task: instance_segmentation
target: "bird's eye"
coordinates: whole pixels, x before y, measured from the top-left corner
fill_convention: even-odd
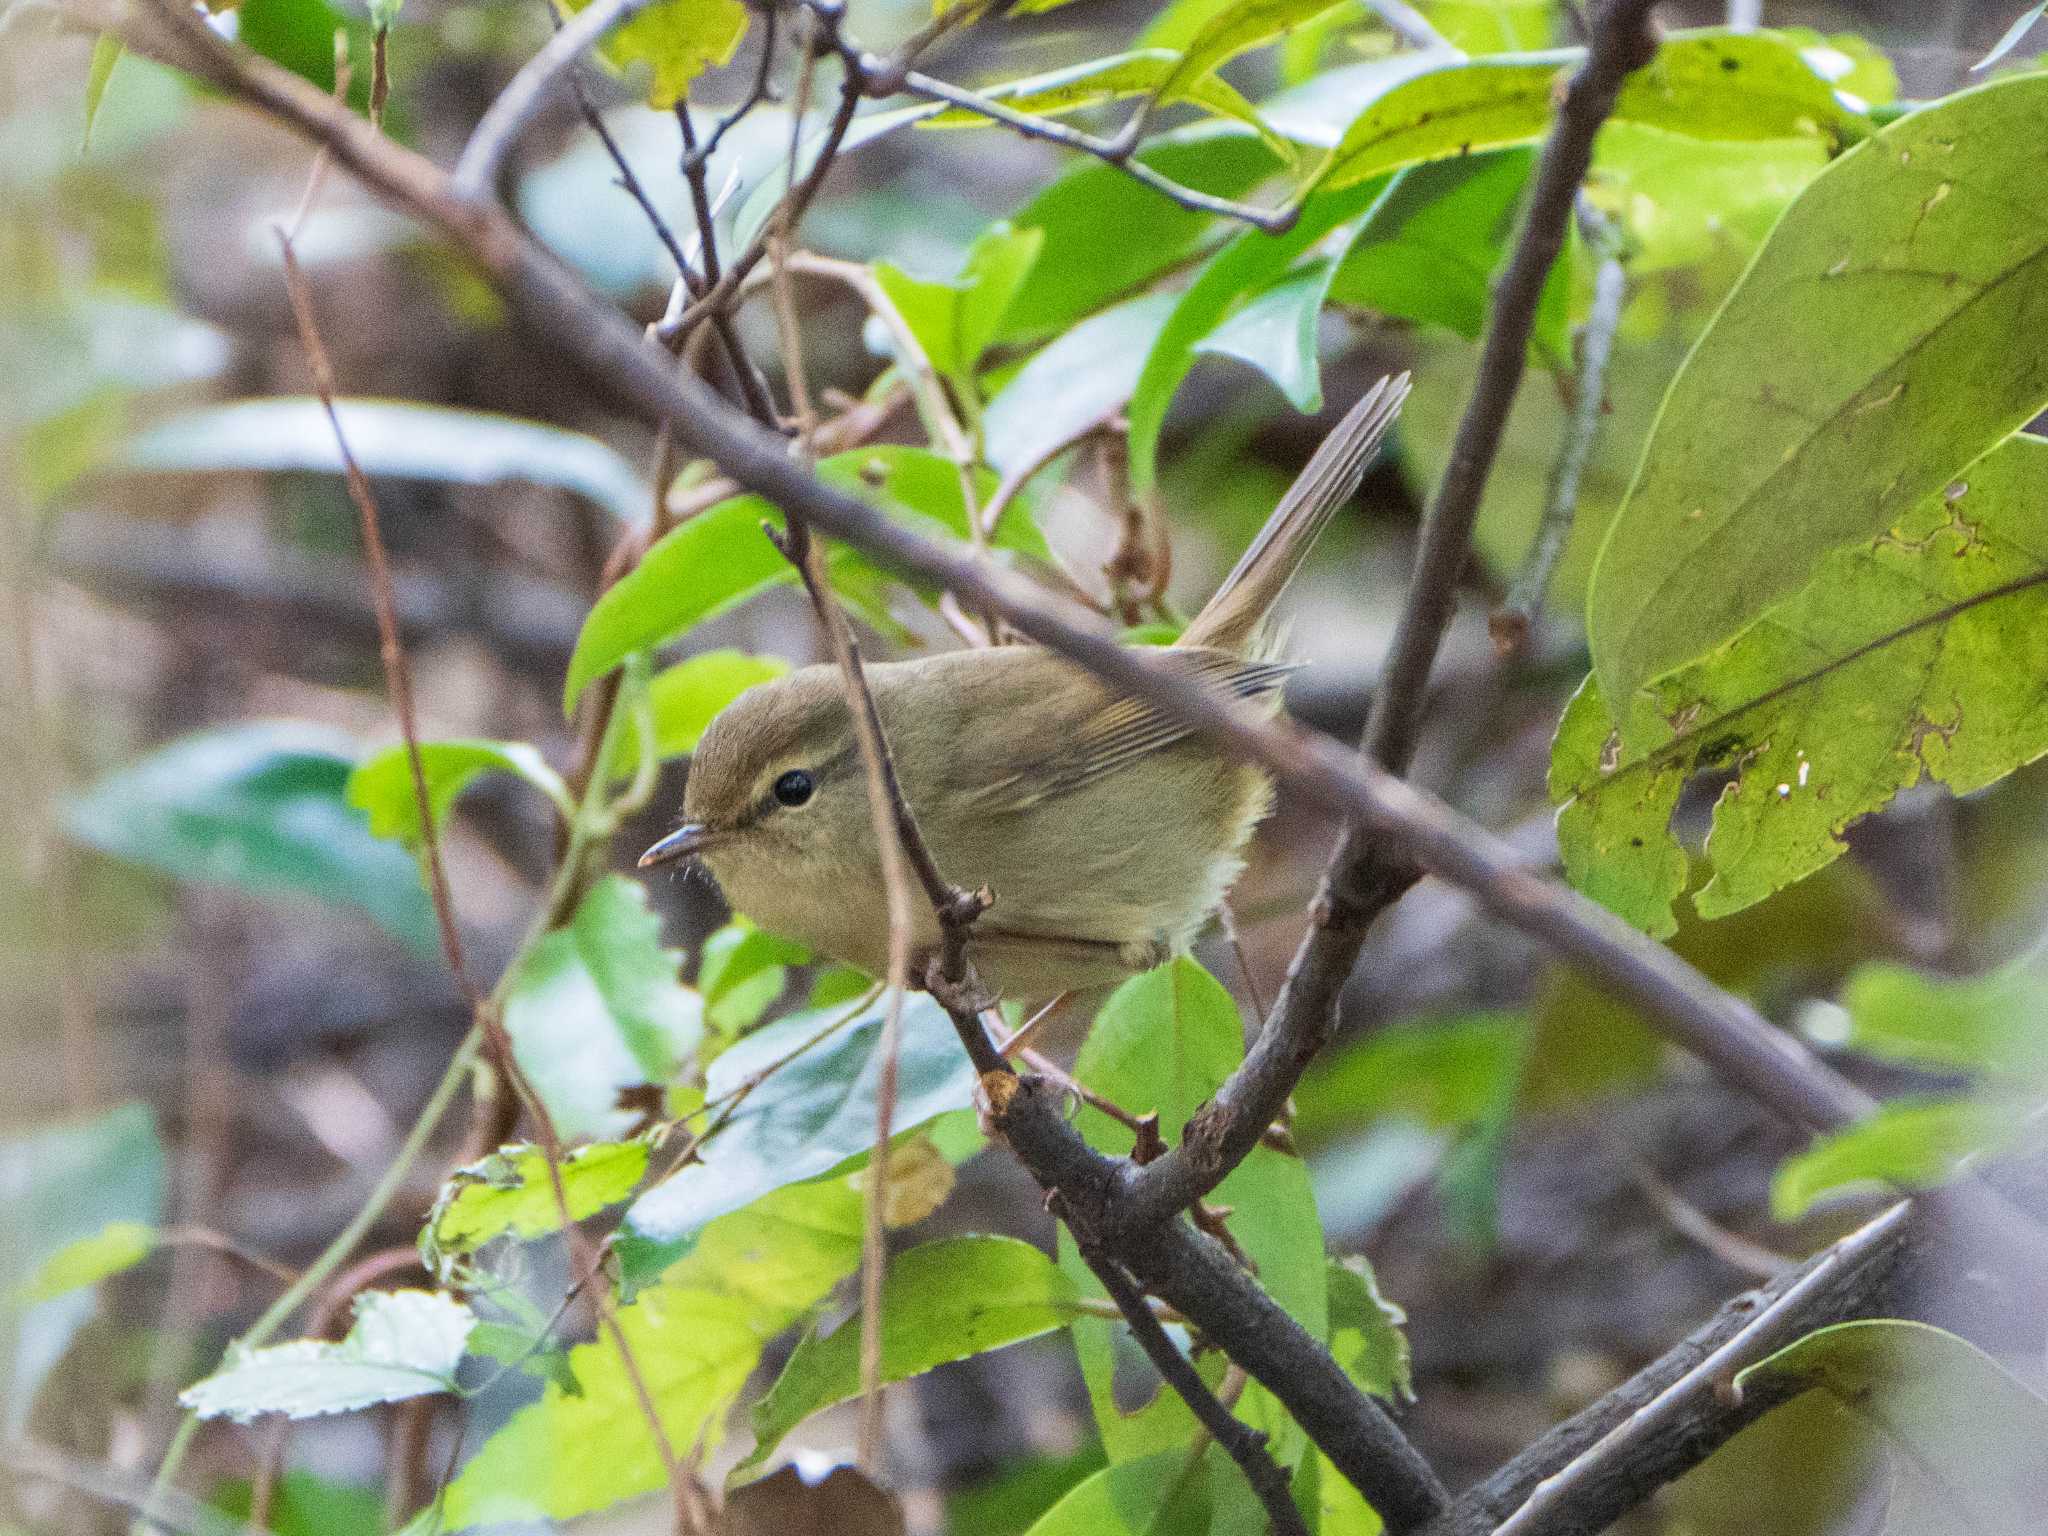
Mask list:
[[[774,783],[772,792],[777,802],[786,807],[797,807],[806,803],[814,793],[814,781],[808,772],[801,770],[792,770],[780,776]]]

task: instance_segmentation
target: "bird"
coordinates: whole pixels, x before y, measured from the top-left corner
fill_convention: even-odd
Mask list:
[[[967,954],[985,988],[1028,1003],[1122,980],[1188,950],[1239,875],[1253,830],[1273,804],[1272,781],[1145,700],[1129,697],[1046,648],[1020,644],[964,649],[864,667],[902,791],[941,873],[955,886],[993,892],[993,904],[970,928]],[[693,857],[715,878],[729,905],[763,929],[876,976],[886,974],[890,949],[888,904],[864,772],[838,667],[824,663],[796,670],[739,694],[706,728],[689,765],[680,826],[640,856],[643,869]],[[1397,417],[1410,385],[1406,372],[1377,381],[1327,437],[1220,586],[1159,659],[1225,695],[1275,709],[1291,664],[1276,654],[1271,610],[1334,511],[1350,498]],[[921,962],[939,951],[938,917],[919,901],[910,943]]]

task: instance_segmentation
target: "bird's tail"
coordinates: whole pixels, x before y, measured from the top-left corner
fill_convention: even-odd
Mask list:
[[[1250,650],[1259,627],[1337,508],[1350,498],[1397,416],[1410,389],[1410,375],[1406,372],[1378,380],[1320,446],[1225,580],[1187,627],[1178,643],[1241,652]]]

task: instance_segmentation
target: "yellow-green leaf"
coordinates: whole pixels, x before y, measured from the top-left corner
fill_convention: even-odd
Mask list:
[[[691,82],[706,69],[729,63],[747,26],[748,12],[741,0],[657,0],[609,31],[598,47],[602,56],[621,70],[643,61],[651,71],[648,105],[666,111],[687,97]],[[557,0],[570,15],[582,10],[589,0]]]

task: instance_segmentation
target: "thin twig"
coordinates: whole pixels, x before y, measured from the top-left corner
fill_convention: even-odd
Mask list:
[[[1598,261],[1591,310],[1578,338],[1579,360],[1572,413],[1549,478],[1541,520],[1522,565],[1500,607],[1488,619],[1496,652],[1505,657],[1518,654],[1526,645],[1575,522],[1581,479],[1606,411],[1605,377],[1625,298],[1625,274],[1620,257],[1618,232],[1581,192],[1577,207]]]

